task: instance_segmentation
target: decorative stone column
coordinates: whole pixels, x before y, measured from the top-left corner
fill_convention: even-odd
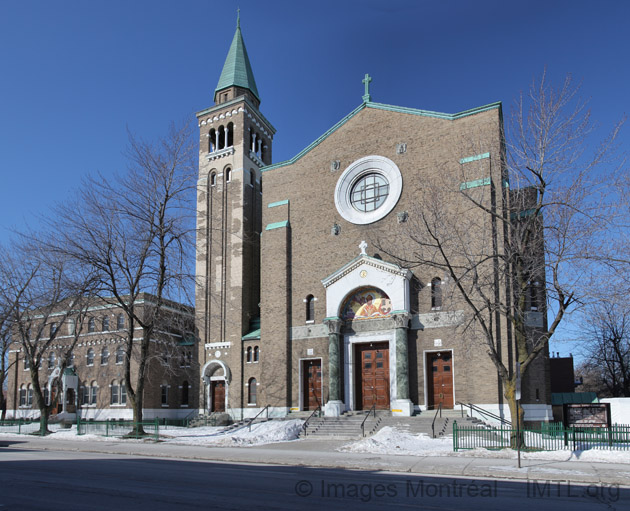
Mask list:
[[[407,311],[394,311],[392,314],[395,324],[396,376],[396,399],[392,406],[392,414],[399,416],[411,416],[413,413],[413,404],[409,397],[409,373],[408,350],[408,327],[410,316]]]
[[[328,327],[329,335],[329,385],[328,402],[325,404],[324,411],[325,416],[340,416],[345,410],[345,406],[342,399],[342,382],[343,368],[342,361],[343,357],[342,348],[342,340],[341,329],[344,322],[338,317],[332,317],[330,318],[325,318],[323,322]]]

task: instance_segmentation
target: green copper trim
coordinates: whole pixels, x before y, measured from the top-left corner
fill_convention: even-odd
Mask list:
[[[491,153],[487,152],[485,153],[460,159],[460,164],[463,164],[480,160],[490,158],[490,154]]]
[[[242,335],[242,340],[251,340],[260,339],[261,335],[261,330],[260,328],[252,331],[243,336]]]
[[[241,31],[240,24],[240,14],[239,12],[236,31],[225,61],[223,69],[217,86],[215,90],[215,94],[220,90],[234,86],[241,87],[250,90],[260,102],[260,99],[253,73]]]
[[[449,114],[394,106],[371,102],[364,102],[356,108],[308,146],[291,159],[261,168],[261,172],[265,172],[293,164],[313,149],[319,145],[327,138],[340,128],[352,118],[365,108],[370,108],[408,114],[442,119],[447,120],[455,120],[490,110],[497,109],[501,112],[501,102],[497,102],[454,114]]]
[[[270,208],[276,207],[289,204],[289,200],[287,198],[286,200],[276,201],[278,202],[269,203],[267,207]]]
[[[464,190],[483,186],[487,186],[491,184],[491,178],[489,177],[485,177],[487,178],[484,178],[468,182],[461,183],[460,186],[460,191]]]
[[[513,220],[520,218],[524,218],[530,216],[532,216],[536,211],[536,209],[529,209],[523,211],[511,213],[510,215],[510,219]]]
[[[337,316],[332,316],[334,317],[328,317],[324,318],[323,322],[327,321],[337,321],[341,320],[341,318]]]
[[[287,221],[280,221],[282,222],[278,222],[272,223],[266,226],[265,230],[267,231],[281,228],[285,228],[289,226],[289,222]]]

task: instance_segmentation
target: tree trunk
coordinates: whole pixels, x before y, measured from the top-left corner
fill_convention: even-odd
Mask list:
[[[505,390],[504,395],[508,403],[512,425],[512,431],[510,435],[510,447],[513,449],[523,449],[526,447],[525,440],[525,436],[522,430],[523,428],[523,410],[517,404],[515,391],[516,385],[515,376],[508,381],[504,381]],[[518,434],[517,431],[517,424],[518,426]]]

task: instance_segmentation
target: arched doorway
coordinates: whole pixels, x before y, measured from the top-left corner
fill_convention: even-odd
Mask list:
[[[214,360],[207,363],[202,370],[202,379],[204,383],[206,408],[207,412],[225,412],[228,405],[228,390],[231,379],[231,375],[229,367],[223,361]]]

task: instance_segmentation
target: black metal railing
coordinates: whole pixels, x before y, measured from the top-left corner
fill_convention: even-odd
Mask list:
[[[432,437],[435,438],[435,423],[439,413],[440,419],[442,416],[442,402],[440,402],[437,410],[432,422],[432,427],[431,425],[432,431]]]
[[[368,412],[366,416],[362,422],[361,425],[362,436],[364,437],[365,435],[364,427],[367,420],[372,412],[373,412],[375,420],[376,418],[376,408],[375,410],[376,403],[374,403]]]
[[[470,409],[471,413],[471,418],[473,415],[473,411],[475,412],[483,418],[495,420],[504,425],[509,427],[513,424],[506,419],[475,405],[471,403],[466,403],[456,402],[456,405],[461,405],[461,414],[464,418],[464,413],[463,408],[466,407]]]
[[[271,405],[267,405],[257,413],[254,417],[249,419],[247,424],[249,432],[250,430],[251,432],[251,426],[254,421],[264,412],[266,411],[266,417],[268,420],[269,416],[269,406]]]
[[[306,420],[303,425],[302,428],[304,432],[304,436],[307,436],[307,429],[309,425],[310,420],[315,416],[315,414],[319,412],[319,417],[321,417],[321,406],[318,406],[310,415]]]

